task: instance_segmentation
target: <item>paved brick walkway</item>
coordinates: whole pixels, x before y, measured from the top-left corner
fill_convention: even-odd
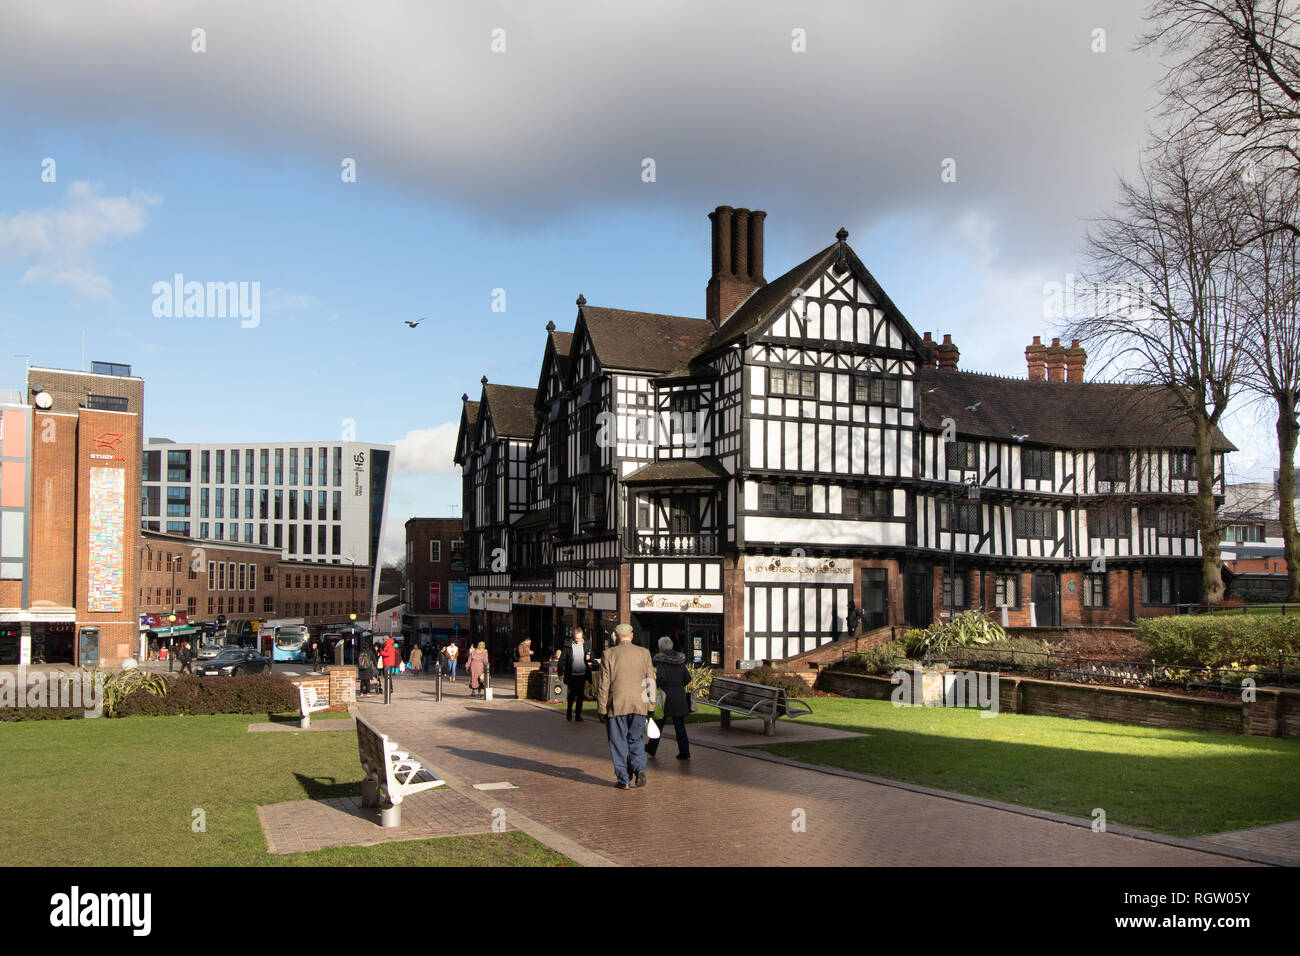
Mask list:
[[[1249,851],[1287,861],[1293,865],[1300,866],[1300,820],[1284,823],[1226,832],[1202,838],[1205,842]]]
[[[648,787],[632,791],[616,791],[603,725],[596,719],[570,724],[561,713],[520,700],[466,700],[464,685],[445,685],[446,700],[435,704],[430,680],[402,680],[391,706],[362,699],[355,711],[425,761],[462,795],[475,783],[510,781],[519,789],[470,794],[485,807],[503,807],[508,822],[585,865],[1044,865],[1109,866],[1242,865],[1242,861],[1189,847],[1149,841],[1114,832],[1102,834],[1053,820],[703,747],[693,748],[694,760],[676,761],[674,743],[665,740],[659,759],[650,762]],[[792,826],[803,819],[804,833]]]

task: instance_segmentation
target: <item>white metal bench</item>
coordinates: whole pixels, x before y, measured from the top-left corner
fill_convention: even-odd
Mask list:
[[[311,713],[327,710],[330,705],[329,701],[321,698],[316,689],[303,683],[299,683],[298,687],[300,702],[300,716],[299,725],[301,729],[308,729],[310,725],[310,717]]]
[[[360,760],[366,776],[362,784],[362,806],[381,809],[381,825],[386,828],[401,826],[401,802],[406,796],[445,785],[445,781],[439,778],[407,752],[401,750],[385,735],[378,732],[358,716],[356,722]]]

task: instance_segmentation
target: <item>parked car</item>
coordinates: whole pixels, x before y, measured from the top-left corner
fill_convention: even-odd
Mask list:
[[[214,657],[196,665],[196,673],[201,676],[218,676],[242,674],[272,673],[271,661],[255,650],[243,648],[225,647]]]
[[[226,649],[223,645],[213,642],[209,643],[200,643],[197,656],[201,660],[207,660],[217,657],[220,653]]]

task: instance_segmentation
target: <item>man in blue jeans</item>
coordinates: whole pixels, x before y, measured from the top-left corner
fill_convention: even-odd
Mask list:
[[[616,644],[606,652],[601,662],[596,693],[598,712],[606,723],[611,755],[617,780],[616,787],[622,791],[646,786],[646,757],[643,739],[647,718],[656,700],[655,670],[650,654],[647,650],[632,643],[633,628],[625,622],[615,628]]]

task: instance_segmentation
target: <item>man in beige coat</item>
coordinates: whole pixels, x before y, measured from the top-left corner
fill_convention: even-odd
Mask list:
[[[656,699],[655,670],[650,653],[644,648],[632,643],[632,627],[625,622],[615,628],[616,644],[606,652],[601,662],[596,691],[598,713],[606,723],[611,755],[619,789],[632,789],[646,786],[646,758],[643,739],[647,720]]]

